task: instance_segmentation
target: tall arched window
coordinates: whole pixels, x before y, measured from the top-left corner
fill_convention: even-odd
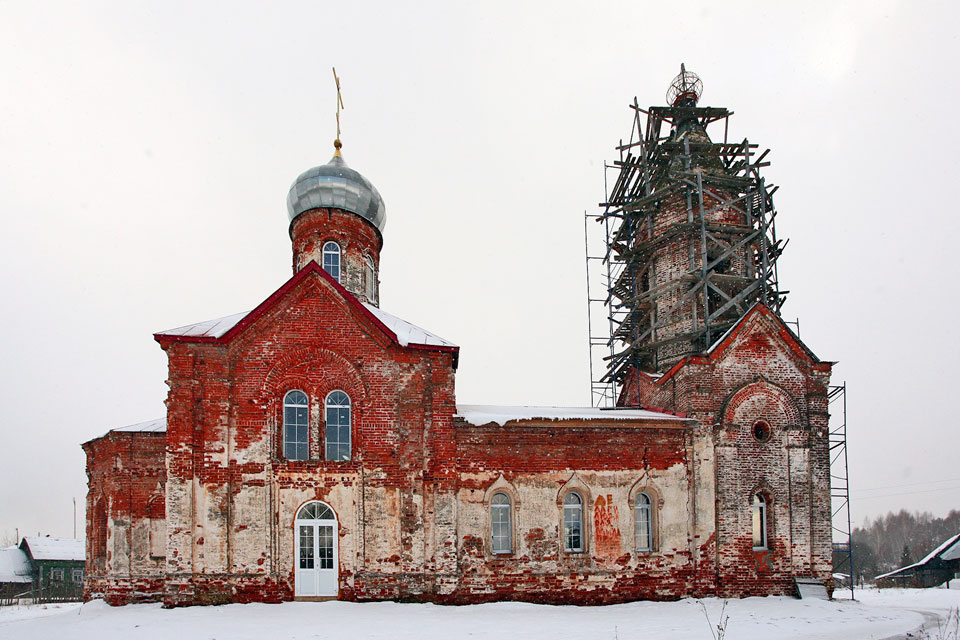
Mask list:
[[[752,525],[753,549],[767,549],[768,542],[767,537],[767,504],[763,495],[758,493],[753,496],[752,507]]]
[[[563,520],[564,538],[564,551],[569,552],[581,552],[584,550],[583,543],[583,508],[582,499],[578,493],[570,492],[564,498]]]
[[[342,391],[336,390],[327,395],[325,406],[325,421],[326,425],[325,436],[325,456],[326,460],[339,461],[351,460],[351,402],[349,396]]]
[[[336,242],[330,241],[324,244],[322,251],[323,269],[329,273],[337,282],[341,282],[341,248]]]
[[[500,492],[493,495],[490,502],[491,516],[491,549],[494,554],[508,554],[512,552],[511,501],[507,494]]]
[[[376,270],[373,258],[368,254],[364,255],[365,267],[365,294],[369,302],[374,303],[376,302],[376,291],[377,287],[376,276]]]
[[[637,551],[648,551],[652,550],[652,507],[650,497],[645,493],[640,493],[636,495],[634,515],[635,519],[635,543]]]
[[[284,400],[283,429],[283,447],[284,457],[293,460],[306,460],[309,456],[308,400],[304,392],[297,390],[292,390],[285,395]]]

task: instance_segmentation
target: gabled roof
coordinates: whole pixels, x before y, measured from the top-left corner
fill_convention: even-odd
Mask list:
[[[530,420],[560,421],[577,420],[629,421],[634,420],[652,420],[669,422],[678,426],[690,421],[685,417],[647,410],[631,409],[603,409],[591,407],[562,407],[516,406],[468,405],[457,405],[457,411],[455,415],[474,425],[480,426],[492,423],[502,426],[511,421]]]
[[[36,561],[48,560],[81,561],[85,560],[84,542],[74,539],[29,536],[23,538],[20,547]]]
[[[29,559],[25,552],[16,546],[0,549],[0,584],[5,583],[30,583],[32,580],[32,568],[30,564]]]
[[[814,364],[824,364],[828,366],[833,363],[821,361],[800,339],[779,316],[763,303],[757,302],[743,316],[709,347],[705,354],[687,356],[676,363],[661,377],[654,381],[661,383],[669,378],[687,364],[693,362],[706,362],[719,359],[733,344],[752,318],[759,315],[771,320],[778,325],[778,333],[788,347],[798,355]],[[657,374],[647,374],[653,377]]]
[[[378,308],[360,301],[313,261],[297,273],[263,302],[251,311],[209,320],[159,332],[153,335],[158,342],[226,343],[266,312],[288,292],[312,274],[323,278],[332,285],[351,306],[371,321],[399,346],[457,353],[459,346],[415,325],[383,311]]]
[[[954,560],[960,557],[960,534],[956,534],[945,541],[919,561],[910,565],[876,576],[874,580],[890,577],[922,567],[937,557],[945,561]]]

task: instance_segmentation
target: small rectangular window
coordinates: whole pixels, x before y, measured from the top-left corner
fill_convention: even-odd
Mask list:
[[[62,582],[64,578],[64,569],[60,568],[56,568],[51,570],[51,580],[55,581]]]
[[[83,569],[72,569],[72,583],[83,583]]]

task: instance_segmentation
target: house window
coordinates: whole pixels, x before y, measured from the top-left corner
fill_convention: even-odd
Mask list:
[[[64,579],[64,569],[60,568],[55,568],[51,570],[51,581],[62,582]]]
[[[365,266],[365,291],[367,300],[372,303],[376,303],[376,291],[377,287],[376,274],[376,270],[373,258],[368,254],[364,256]]]
[[[325,436],[325,459],[333,461],[345,461],[351,459],[351,402],[349,396],[342,391],[336,390],[327,395],[325,406],[325,421],[326,425]]]
[[[583,510],[582,499],[578,493],[570,492],[564,497],[563,520],[564,542],[564,551],[569,552],[581,552],[584,550],[583,543]]]
[[[76,568],[72,570],[71,578],[73,583],[83,583],[83,569]]]
[[[507,494],[500,492],[493,495],[490,502],[491,518],[491,549],[494,554],[508,554],[512,552],[511,502]]]
[[[652,551],[652,506],[650,497],[645,493],[640,493],[636,495],[634,515],[635,523],[635,543],[637,551]]]
[[[753,548],[759,550],[768,548],[767,531],[767,504],[763,495],[758,493],[753,496],[752,509],[752,526]]]
[[[308,458],[308,399],[304,392],[297,390],[292,390],[285,395],[283,412],[283,449],[284,457],[293,460],[304,460]]]
[[[341,282],[341,250],[339,245],[335,242],[330,241],[325,243],[322,250],[323,269],[329,273],[337,282]]]

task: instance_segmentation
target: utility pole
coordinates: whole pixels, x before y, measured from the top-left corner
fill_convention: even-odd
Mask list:
[[[76,499],[77,498],[73,497],[73,538],[76,539],[77,537],[77,510]]]

